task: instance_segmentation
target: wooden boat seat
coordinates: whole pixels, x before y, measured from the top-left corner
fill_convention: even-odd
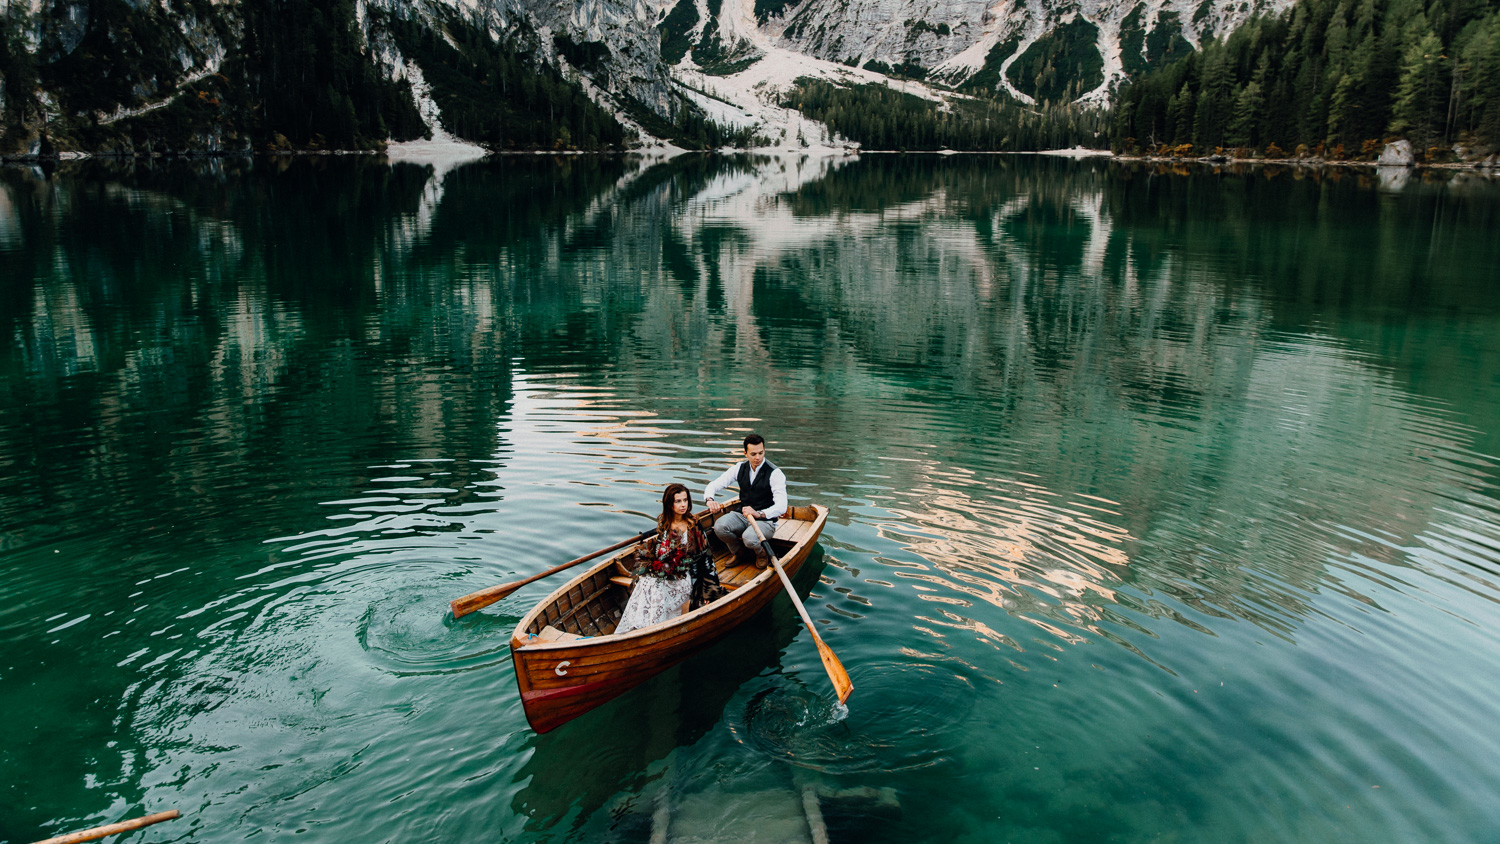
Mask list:
[[[792,511],[775,524],[775,532],[771,536],[771,541],[779,546],[789,549],[800,540],[804,534],[813,529],[813,524],[817,519],[817,511],[810,507],[793,507]],[[780,544],[786,542],[786,547]]]
[[[812,508],[793,507],[787,516],[778,521],[777,529],[769,539],[778,555],[783,555],[809,531],[813,530],[817,512]],[[763,571],[752,564],[737,565],[735,559],[725,551],[715,556],[721,584],[727,589],[733,590],[754,578]]]
[[[610,582],[620,586],[628,588],[632,586],[633,582],[632,578],[624,576],[615,576],[609,578]]]
[[[736,589],[765,570],[758,569],[753,565],[732,566],[721,569],[719,573],[721,585],[729,589]]]
[[[576,639],[589,638],[564,631],[550,625],[545,625],[537,636],[537,641],[545,643],[548,642],[571,641]]]

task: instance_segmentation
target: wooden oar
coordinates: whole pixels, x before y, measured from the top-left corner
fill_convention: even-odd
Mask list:
[[[135,819],[51,838],[35,843],[39,844],[72,844],[99,839],[111,835],[131,831],[160,822],[175,819],[181,815],[177,810],[171,810]]]
[[[656,534],[656,530],[652,529],[615,544],[559,565],[522,580],[498,585],[453,600],[450,604],[453,616],[456,619],[499,601],[526,585],[595,558],[609,552],[619,550]]]
[[[812,622],[803,604],[796,594],[792,584],[767,540],[762,533],[755,519],[749,518],[750,523],[781,580],[788,596],[801,617],[814,640],[824,667],[835,689],[840,705],[846,701],[853,689],[852,683],[846,671],[836,656],[816,632]]]
[[[459,618],[503,599],[521,587],[602,555],[609,552],[618,550],[655,535],[658,530],[652,529],[631,538],[557,566],[522,580],[490,587],[454,600],[449,604],[454,618]],[[706,510],[691,517],[696,523],[711,515],[710,511]],[[737,498],[728,503],[727,507],[738,502]]]

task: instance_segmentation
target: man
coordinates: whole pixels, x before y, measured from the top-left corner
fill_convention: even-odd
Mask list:
[[[717,521],[713,531],[739,559],[748,547],[754,555],[756,568],[765,568],[769,563],[767,551],[751,525],[752,518],[758,523],[764,536],[769,539],[775,529],[777,519],[787,512],[786,480],[783,471],[765,459],[765,440],[753,432],[743,440],[745,460],[739,462],[706,486],[705,499],[709,510],[716,514],[723,508],[713,499],[716,494],[731,485],[738,486],[741,510],[730,513]]]

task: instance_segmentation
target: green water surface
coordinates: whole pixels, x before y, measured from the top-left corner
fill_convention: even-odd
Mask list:
[[[1224,172],[1002,156],[635,160],[530,156],[425,165],[345,157],[0,168],[0,839],[17,843],[175,807],[184,817],[114,841],[649,841],[810,841],[802,794],[815,792],[832,842],[1487,841],[1500,835],[1500,184],[1468,175],[1258,169]],[[548,589],[541,583],[457,622],[445,614],[452,597],[547,568],[641,530],[668,481],[702,490],[752,430],[764,434],[797,502],[831,508],[821,545],[797,585],[857,687],[845,716],[786,598],[703,654],[545,737],[527,730],[506,646],[510,628]]]

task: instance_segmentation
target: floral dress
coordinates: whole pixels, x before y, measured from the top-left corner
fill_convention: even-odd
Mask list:
[[[622,633],[659,623],[678,616],[683,605],[689,601],[692,587],[691,556],[707,545],[703,531],[695,526],[686,531],[664,531],[653,543],[652,554],[637,568],[638,580],[614,633]]]

